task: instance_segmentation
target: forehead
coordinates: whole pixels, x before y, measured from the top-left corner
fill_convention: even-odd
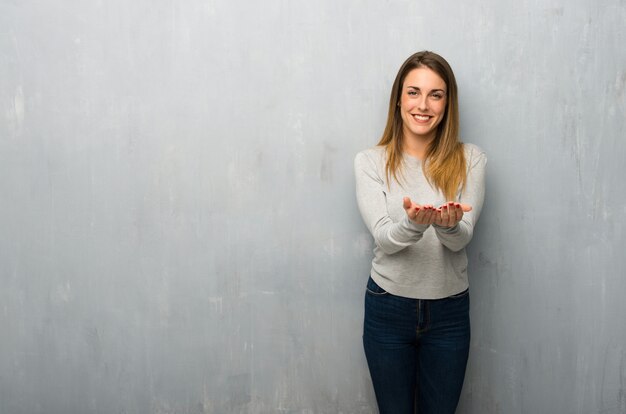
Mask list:
[[[404,79],[403,89],[407,87],[412,86],[422,89],[426,89],[430,90],[435,89],[445,89],[446,85],[443,79],[435,72],[431,69],[426,67],[420,67],[411,70]]]

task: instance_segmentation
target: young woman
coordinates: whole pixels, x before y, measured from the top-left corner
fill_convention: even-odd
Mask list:
[[[470,339],[469,303],[466,246],[470,241],[483,204],[486,156],[476,145],[460,143],[457,87],[453,72],[445,59],[435,53],[424,51],[410,56],[401,66],[392,88],[386,128],[377,146],[360,152],[355,159],[356,191],[359,210],[375,241],[374,256],[365,296],[364,347],[380,414],[409,414],[454,413],[460,396],[468,355]]]

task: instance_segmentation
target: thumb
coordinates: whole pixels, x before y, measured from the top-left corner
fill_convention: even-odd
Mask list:
[[[461,204],[462,211],[464,212],[468,212],[472,210],[472,206],[467,204]]]
[[[410,209],[412,203],[409,197],[404,197],[403,200],[403,208],[406,210]]]

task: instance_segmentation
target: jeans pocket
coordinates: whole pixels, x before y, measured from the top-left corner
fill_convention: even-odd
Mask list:
[[[387,295],[389,293],[386,291],[382,288],[373,280],[371,276],[370,276],[367,283],[366,292],[369,294],[377,296]]]

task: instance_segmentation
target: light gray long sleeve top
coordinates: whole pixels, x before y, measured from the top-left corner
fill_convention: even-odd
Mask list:
[[[375,244],[371,275],[375,282],[389,293],[400,296],[419,299],[439,299],[463,292],[468,287],[466,246],[472,238],[474,227],[479,217],[484,202],[486,154],[474,144],[464,144],[467,169],[466,188],[455,201],[472,206],[472,211],[464,213],[462,220],[451,229],[433,225],[418,225],[409,220],[403,206],[403,197],[410,197],[413,202],[421,205],[430,204],[437,207],[448,201],[440,191],[431,187],[423,173],[421,160],[404,154],[401,175],[402,185],[392,177],[389,183],[385,174],[386,152],[385,147],[374,147],[358,153],[355,158],[356,193],[358,206],[366,226],[373,236]]]

